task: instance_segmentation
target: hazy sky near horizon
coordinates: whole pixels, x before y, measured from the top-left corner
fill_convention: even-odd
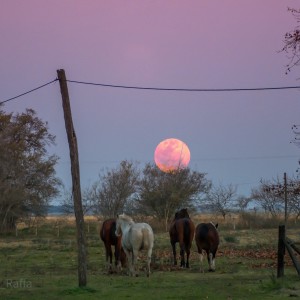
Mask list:
[[[265,0],[133,1],[80,1],[54,0],[50,1],[30,0],[2,0],[0,12],[0,37],[1,43],[0,78],[1,82],[0,102],[55,79],[57,69],[64,69],[69,80],[129,86],[208,89],[274,87],[299,85],[299,68],[285,75],[285,65],[289,62],[286,54],[277,52],[283,47],[284,34],[298,25],[287,7],[299,8],[299,1]],[[249,196],[252,188],[258,186],[260,179],[282,178],[285,171],[290,177],[296,174],[300,149],[290,143],[294,136],[291,129],[293,124],[300,124],[300,89],[291,90],[228,92],[190,92],[131,90],[68,83],[74,124],[78,142],[82,188],[96,181],[101,170],[114,168],[124,159],[138,161],[143,165],[148,162],[154,162],[154,151],[159,142],[167,138],[176,138],[186,142],[191,152],[190,169],[206,173],[215,185],[237,184],[239,194]],[[27,108],[33,108],[41,119],[48,122],[50,132],[56,136],[56,146],[50,149],[60,157],[57,173],[67,187],[71,186],[69,151],[64,123],[59,83],[55,82],[47,87],[6,103],[2,108],[7,112],[22,112]]]

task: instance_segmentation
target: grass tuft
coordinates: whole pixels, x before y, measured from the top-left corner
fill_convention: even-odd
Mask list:
[[[61,294],[66,296],[67,295],[76,295],[89,294],[93,294],[97,292],[97,290],[93,288],[89,287],[74,287],[62,291]]]

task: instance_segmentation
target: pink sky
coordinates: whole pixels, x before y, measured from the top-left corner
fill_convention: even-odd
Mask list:
[[[0,19],[1,58],[0,63],[1,88],[0,99],[4,100],[54,79],[57,69],[64,68],[68,79],[122,85],[187,88],[241,88],[298,85],[299,68],[285,76],[285,66],[288,62],[285,54],[277,52],[282,48],[284,33],[296,27],[296,22],[286,7],[299,8],[299,1],[262,0],[128,1],[75,1],[5,0],[1,2]],[[210,93],[162,92],[125,90],[76,85],[70,83],[69,88],[74,124],[78,139],[82,182],[83,186],[93,183],[101,170],[115,166],[123,159],[136,160],[142,163],[153,162],[153,156],[156,145],[165,138],[174,137],[185,141],[189,146],[192,158],[189,167],[204,173],[216,184],[236,184],[241,194],[249,195],[251,188],[257,186],[261,178],[270,179],[287,173],[292,177],[298,166],[299,149],[289,142],[293,137],[291,130],[292,124],[299,124],[299,90],[252,92]],[[71,182],[68,147],[64,125],[59,87],[57,83],[38,91],[7,103],[3,109],[20,113],[27,107],[35,109],[40,117],[49,123],[50,131],[57,136],[57,147],[50,149],[62,158],[56,170],[68,188]]]

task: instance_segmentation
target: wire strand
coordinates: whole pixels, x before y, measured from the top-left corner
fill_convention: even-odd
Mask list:
[[[294,86],[272,87],[250,88],[225,88],[211,89],[189,88],[171,88],[151,87],[133,86],[119,85],[109,84],[97,83],[81,81],[69,80],[65,81],[68,82],[78,84],[98,86],[102,87],[115,88],[127,89],[142,90],[165,91],[193,92],[228,92],[251,91],[258,91],[279,90],[296,89],[300,89],[300,86]],[[18,98],[33,92],[46,86],[58,81],[58,78],[56,78],[49,82],[30,90],[23,93],[0,102],[0,105]]]
[[[47,83],[37,87],[28,91],[13,97],[3,101],[0,101],[0,105],[4,103],[8,102],[15,99],[30,93],[42,88],[53,83],[57,81],[58,80],[57,78]]]
[[[66,80],[66,81],[71,83],[89,85],[105,87],[116,88],[127,89],[144,90],[165,91],[173,91],[194,92],[224,92],[245,91],[254,91],[275,90],[297,89],[300,89],[300,86],[294,86],[276,87],[272,87],[250,88],[227,88],[211,89],[189,88],[171,88],[149,87],[133,86],[117,85],[109,84],[97,83],[80,81],[70,80]]]

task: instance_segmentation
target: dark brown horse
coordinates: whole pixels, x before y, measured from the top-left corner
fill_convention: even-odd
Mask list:
[[[112,246],[116,247],[115,248],[114,256],[115,258],[115,266],[119,268],[125,266],[126,262],[126,255],[121,245],[121,236],[117,237],[115,233],[116,229],[116,219],[108,219],[104,221],[100,230],[100,237],[103,242],[105,246],[106,256],[106,260],[107,264],[109,259],[109,268],[111,271],[112,267]]]
[[[209,266],[209,271],[215,271],[215,259],[216,253],[218,249],[219,243],[219,235],[217,230],[218,224],[214,225],[213,223],[202,223],[197,225],[196,230],[195,239],[198,250],[198,252],[200,255],[200,270],[203,271],[203,250],[207,251],[206,252]]]
[[[174,265],[177,265],[176,252],[176,243],[178,242],[180,246],[181,267],[189,268],[189,261],[190,251],[195,232],[195,228],[194,224],[190,218],[187,209],[182,209],[175,213],[175,217],[171,224],[169,231],[170,238],[170,242],[172,246],[174,261]],[[186,263],[185,260],[185,251],[186,253]]]

